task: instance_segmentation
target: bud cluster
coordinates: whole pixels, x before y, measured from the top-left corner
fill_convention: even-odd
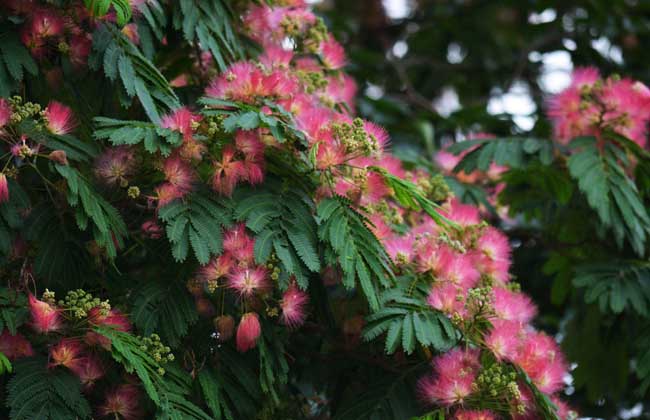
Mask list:
[[[170,347],[164,345],[157,334],[153,333],[148,337],[138,337],[140,344],[140,350],[149,354],[157,363],[162,364],[174,361],[174,356],[171,352]],[[157,372],[161,375],[165,374],[164,368],[160,367]]]
[[[94,298],[91,294],[81,289],[68,291],[64,299],[58,301],[58,305],[64,308],[71,313],[74,318],[80,319],[87,316],[89,311],[94,308],[99,307],[101,316],[107,316],[111,308],[108,300],[102,301],[98,298]]]
[[[23,98],[17,95],[8,99],[12,109],[12,113],[10,119],[11,123],[16,124],[27,119],[32,118],[36,116],[43,117],[43,110],[40,104],[36,103],[28,102],[23,102]],[[37,129],[39,128],[37,125]]]
[[[477,392],[484,393],[493,398],[505,396],[510,401],[514,401],[519,407],[521,399],[521,393],[516,382],[517,374],[509,369],[505,369],[503,365],[497,364],[493,365],[481,371],[472,385],[473,389]]]
[[[343,122],[344,123],[333,123],[332,127],[334,135],[346,148],[347,153],[361,152],[365,155],[368,155],[379,150],[379,145],[375,136],[366,132],[364,125],[363,120],[359,118],[355,118],[351,124]]]
[[[280,267],[278,265],[279,260],[278,259],[275,253],[272,253],[269,258],[265,267],[269,270],[271,279],[278,282],[281,271]]]

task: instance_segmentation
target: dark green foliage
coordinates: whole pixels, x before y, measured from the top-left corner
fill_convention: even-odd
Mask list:
[[[263,327],[263,333],[258,342],[258,347],[260,359],[260,369],[259,380],[260,386],[263,392],[270,395],[275,404],[279,405],[281,401],[277,390],[281,390],[281,386],[286,384],[288,380],[289,366],[285,354],[285,347],[283,341],[277,334],[277,329],[268,324]]]
[[[639,395],[646,395],[650,386],[650,330],[645,330],[638,342],[638,357],[636,361],[636,376],[641,382],[639,388]]]
[[[199,99],[199,103],[209,107],[216,107],[203,109],[202,113],[207,116],[214,115],[228,115],[223,122],[223,130],[228,133],[236,131],[237,129],[248,130],[252,130],[258,128],[264,128],[268,129],[276,140],[281,143],[285,142],[289,138],[296,139],[303,144],[307,144],[304,133],[296,127],[293,114],[290,113],[281,106],[270,101],[265,101],[265,110],[246,104],[208,97],[203,97]],[[272,114],[267,114],[268,110],[272,110]]]
[[[101,68],[106,76],[115,83],[119,77],[122,87],[129,98],[137,96],[147,116],[154,122],[159,122],[161,112],[165,113],[180,106],[179,101],[169,83],[156,67],[138,49],[121,31],[109,24],[103,24],[93,33],[93,53],[88,64],[97,70]],[[127,101],[126,105],[131,105]]]
[[[650,219],[634,183],[625,172],[624,168],[630,164],[628,158],[623,151],[613,143],[607,143],[600,150],[594,137],[578,138],[571,143],[571,147],[574,151],[568,162],[568,168],[571,175],[577,182],[580,190],[584,192],[590,206],[595,210],[604,226],[612,230],[617,243],[620,248],[626,238],[638,255],[644,255],[647,237],[650,232]]]
[[[231,25],[232,11],[227,1],[221,0],[179,0],[180,7],[174,17],[174,28],[182,30],[185,39],[191,44],[197,44],[204,50],[210,51],[216,62],[220,71],[224,71],[227,67],[226,62],[235,61],[243,57],[243,52],[240,47],[236,32]]]
[[[255,253],[255,258],[258,263],[265,263],[273,252],[283,266],[280,275],[281,286],[287,288],[289,276],[294,275],[299,286],[305,290],[308,285],[310,272],[318,272],[321,267],[315,221],[313,215],[315,206],[312,200],[307,194],[292,190],[278,191],[274,188],[264,194],[256,192],[238,201],[235,211],[235,218],[246,222],[246,226],[256,234]]]
[[[19,293],[12,289],[2,287],[0,290],[0,332],[6,328],[10,334],[15,335],[17,332],[17,327],[21,326],[27,320],[29,313],[28,309],[26,307],[27,299],[24,294]]]
[[[8,391],[7,404],[11,410],[8,416],[13,420],[25,420],[40,419],[59,420],[76,418],[81,419],[91,418],[91,410],[86,400],[81,393],[81,384],[75,375],[66,369],[60,368],[48,369],[46,359],[39,357],[22,358],[14,363],[15,374],[10,380],[7,387]]]
[[[102,117],[96,117],[94,120],[97,128],[93,133],[94,138],[108,140],[111,144],[116,146],[123,145],[134,145],[142,143],[146,151],[153,153],[159,152],[165,156],[168,156],[174,148],[182,144],[182,136],[180,132],[168,129],[162,128],[155,124],[141,121],[125,121]]]
[[[67,288],[82,287],[83,282],[89,280],[90,267],[84,243],[72,235],[70,229],[76,229],[74,222],[69,223],[64,219],[59,217],[54,207],[48,203],[42,203],[32,209],[25,224],[24,234],[26,239],[32,241],[37,244],[34,264],[35,274],[43,278],[44,282],[49,285],[55,284]]]
[[[228,347],[224,347],[219,350],[218,356],[220,363],[216,368],[206,367],[198,374],[198,380],[203,395],[212,415],[217,420],[225,419],[230,420],[236,420],[242,416],[247,418],[254,416],[259,408],[261,396],[259,381],[254,372],[239,353]]]
[[[639,331],[624,324],[613,323],[611,319],[600,314],[597,308],[592,305],[572,317],[565,330],[566,335],[562,345],[568,359],[578,364],[572,372],[575,387],[583,390],[591,401],[606,397],[616,401],[620,400],[628,387],[632,384],[629,380],[630,370],[630,342],[637,340]]]
[[[460,163],[454,169],[455,172],[465,171],[468,174],[476,170],[487,171],[492,162],[498,165],[504,165],[513,168],[518,168],[524,165],[526,155],[537,155],[542,163],[546,165],[552,163],[554,145],[550,140],[544,139],[511,137],[513,138],[484,139],[468,140],[457,143],[449,147],[448,151],[457,155],[462,152],[469,151]]]
[[[56,170],[67,182],[68,188],[67,199],[70,206],[76,209],[75,215],[77,226],[82,230],[87,230],[90,221],[93,225],[93,235],[98,244],[105,249],[110,258],[114,258],[117,252],[116,247],[122,247],[124,238],[127,233],[127,228],[118,211],[92,188],[90,184],[77,170],[69,166],[56,165]]]
[[[437,351],[443,352],[451,348],[457,341],[457,332],[447,317],[431,308],[426,301],[427,287],[416,283],[416,279],[411,277],[397,277],[400,287],[394,288],[383,293],[381,299],[381,309],[367,317],[367,322],[362,335],[367,342],[375,339],[382,334],[386,332],[385,350],[387,354],[392,354],[401,347],[409,355],[415,350],[418,343],[424,347],[431,347]]]
[[[339,261],[343,274],[343,285],[350,290],[358,284],[366,297],[371,309],[375,312],[379,307],[379,286],[388,287],[394,280],[392,262],[381,244],[367,226],[371,224],[364,216],[352,208],[350,203],[347,199],[339,196],[321,200],[317,208],[318,237],[326,243],[329,251]]]
[[[617,314],[626,310],[633,311],[642,316],[647,317],[650,304],[650,268],[645,262],[633,261],[610,261],[612,262],[587,264],[577,268],[573,283],[576,288],[585,288],[585,303],[597,303],[602,313],[610,311]]]
[[[191,380],[186,372],[180,368],[168,363],[162,366],[153,359],[151,355],[140,348],[140,342],[132,335],[103,327],[97,327],[96,332],[111,340],[112,357],[119,363],[123,365],[126,371],[137,375],[141,382],[148,396],[159,409],[158,418],[179,420],[186,419],[202,419],[209,420],[210,418],[205,412],[191,402],[187,397],[191,390]]]
[[[222,249],[222,228],[231,225],[231,212],[228,204],[224,200],[209,198],[198,193],[188,195],[181,200],[177,200],[159,210],[159,218],[166,223],[166,233],[172,247],[172,253],[176,261],[183,261],[188,257],[190,245],[196,258],[201,264],[207,264],[211,256],[219,254]]]
[[[6,97],[18,88],[19,84],[23,79],[26,72],[34,76],[39,72],[36,63],[20,40],[15,30],[11,30],[11,25],[8,23],[3,23],[7,26],[0,31],[0,97]]]
[[[411,390],[416,386],[413,376],[413,369],[409,369],[404,374],[384,373],[382,378],[375,378],[369,386],[365,386],[356,393],[338,409],[334,416],[334,420],[381,420],[408,419],[417,414],[418,402]]]
[[[175,278],[167,278],[168,282],[158,281],[148,281],[137,291],[131,315],[131,319],[144,335],[149,335],[155,332],[161,336],[163,341],[176,348],[180,343],[180,339],[186,335],[190,326],[198,320],[198,316],[195,304],[183,284]]]
[[[121,26],[126,24],[131,19],[132,13],[130,4],[128,0],[84,0],[84,4],[91,14],[97,17],[102,17],[106,15],[112,7],[115,12],[117,23]]]
[[[17,230],[23,226],[23,220],[20,213],[29,207],[29,199],[27,195],[20,185],[9,178],[8,183],[10,191],[9,198],[7,202],[0,204],[0,255],[5,255],[9,253],[11,249],[12,240],[13,236],[12,232]]]

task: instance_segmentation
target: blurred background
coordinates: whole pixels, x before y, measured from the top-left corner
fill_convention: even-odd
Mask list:
[[[391,135],[394,152],[405,160],[427,164],[438,148],[477,132],[491,133],[500,137],[514,135],[549,137],[550,127],[544,116],[546,99],[569,85],[572,69],[582,66],[596,66],[605,75],[618,74],[648,83],[650,78],[647,48],[650,43],[650,1],[642,0],[498,0],[309,0],[348,51],[350,63],[348,69],[359,85],[358,112],[384,125]],[[650,403],[635,391],[637,387],[628,373],[630,358],[620,340],[631,340],[635,331],[620,331],[617,338],[599,336],[597,327],[572,319],[572,309],[554,295],[557,291],[536,245],[531,238],[519,238],[516,232],[509,232],[515,248],[515,272],[524,289],[533,295],[540,308],[539,326],[559,338],[578,337],[563,341],[563,346],[574,363],[566,398],[580,411],[582,418],[650,419]]]

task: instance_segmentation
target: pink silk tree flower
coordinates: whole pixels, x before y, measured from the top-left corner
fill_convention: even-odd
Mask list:
[[[70,108],[56,101],[51,101],[46,108],[44,112],[47,129],[52,133],[58,135],[64,135],[69,133],[75,129],[77,125],[77,122]]]
[[[58,330],[62,328],[62,317],[58,309],[55,308],[46,302],[38,300],[31,293],[29,296],[29,302],[32,320],[32,326],[38,333],[46,333]]]
[[[257,313],[249,312],[243,315],[237,329],[236,338],[236,344],[238,352],[245,352],[257,346],[257,341],[261,333],[261,327]]]
[[[284,324],[290,328],[295,328],[303,324],[306,317],[306,307],[309,299],[307,294],[298,288],[295,284],[291,284],[288,289],[284,293],[280,305],[282,312],[281,319]]]

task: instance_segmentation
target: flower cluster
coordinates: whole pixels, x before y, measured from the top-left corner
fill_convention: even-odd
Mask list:
[[[202,301],[211,306],[211,303],[202,297],[204,293],[213,294],[222,289],[224,294],[228,290],[234,293],[243,308],[259,308],[266,304],[268,315],[276,314],[278,309],[281,311],[280,320],[283,324],[291,328],[299,327],[305,320],[308,301],[307,293],[291,282],[278,301],[273,301],[272,292],[279,277],[280,269],[275,263],[275,258],[271,257],[267,264],[256,264],[254,256],[255,239],[248,234],[243,224],[239,224],[223,232],[223,253],[198,270],[195,276],[188,283],[188,289],[196,298],[198,307]],[[258,313],[250,311],[242,316],[236,331],[236,342],[238,350],[245,351],[255,347],[261,331]],[[229,315],[220,315],[213,320],[221,342],[228,341],[233,335],[235,325],[234,318]],[[212,309],[206,313],[214,313]]]
[[[68,369],[77,376],[87,394],[94,392],[96,383],[104,379],[114,363],[109,352],[111,345],[110,340],[94,331],[93,328],[99,326],[109,327],[118,331],[127,332],[131,330],[131,323],[123,313],[116,309],[112,309],[107,301],[101,301],[83,290],[79,289],[68,293],[65,298],[56,302],[54,293],[46,290],[40,300],[31,293],[28,298],[30,320],[29,325],[35,334],[43,335],[40,339],[32,340],[33,343],[47,342],[48,369]],[[117,390],[110,390],[104,396],[105,402],[99,412],[108,414],[119,414],[126,418],[135,418],[128,415],[129,411],[137,409],[141,392],[135,384],[127,384],[118,386]],[[8,329],[4,329],[0,335],[0,351],[11,360],[32,356],[36,353],[33,344],[22,333],[11,334]],[[143,349],[151,354],[154,359],[162,363],[173,360],[169,347],[162,345],[155,334],[150,337],[141,339]],[[131,391],[128,395],[118,391],[127,386]],[[134,380],[128,375],[124,377],[127,382]],[[116,398],[124,400],[116,405]]]
[[[415,281],[429,290],[424,308],[448,316],[463,337],[463,344],[433,359],[431,374],[420,382],[419,393],[427,404],[442,406],[456,419],[537,418],[532,391],[521,380],[520,370],[526,373],[538,390],[556,399],[568,367],[554,339],[530,326],[537,311],[531,300],[510,280],[511,250],[507,236],[482,221],[480,211],[452,196],[443,178],[421,169],[406,170],[399,159],[389,153],[389,135],[381,126],[354,116],[355,81],[341,70],[346,64],[345,51],[302,0],[282,0],[271,5],[254,3],[244,15],[245,32],[263,48],[257,59],[233,63],[205,87],[205,108],[179,107],[162,117],[156,132],[175,135],[179,144],[169,154],[146,152],[136,145],[109,146],[93,161],[91,173],[106,191],[121,199],[120,208],[150,218],[140,225],[142,234],[150,240],[162,239],[164,231],[154,218],[164,206],[205,190],[224,199],[232,197],[239,185],[261,185],[273,167],[271,152],[306,166],[315,201],[338,195],[346,197],[391,257],[399,281]],[[222,229],[223,251],[197,269],[186,284],[200,315],[212,320],[217,341],[224,343],[234,339],[237,350],[244,353],[257,347],[271,319],[293,331],[307,321],[309,296],[283,269],[277,255],[271,253],[267,261],[256,260],[256,240],[243,223]],[[107,375],[110,360],[103,356],[113,343],[93,328],[104,325],[126,333],[133,328],[125,314],[83,290],[75,290],[59,301],[47,290],[40,300],[30,294],[31,328],[48,343],[49,369],[70,369],[89,390]],[[16,178],[21,167],[42,156],[59,165],[68,165],[66,152],[49,148],[47,140],[18,135],[17,125],[28,120],[35,125],[34,131],[58,140],[76,130],[78,122],[70,108],[53,100],[44,108],[16,97],[0,101],[0,137],[12,156],[0,175],[0,203],[9,200],[9,178]],[[42,60],[53,58],[57,51],[68,55],[73,63],[84,64],[88,55],[88,33],[96,23],[84,8],[25,10],[20,2],[8,1],[7,6],[26,17],[22,39],[34,56]],[[134,419],[144,415],[139,405],[140,389],[128,379],[104,395],[99,415]],[[405,208],[388,177],[413,185],[422,200],[435,208],[440,203],[438,223],[416,204]],[[6,329],[0,336],[0,350],[12,360],[34,354],[33,346],[21,334],[11,335]],[[159,364],[175,360],[171,350],[154,334],[138,338],[139,348]],[[224,114],[241,115],[246,111],[268,124],[249,129],[228,127]],[[612,103],[599,93],[623,81],[607,81],[579,91],[579,100]],[[451,175],[458,158],[442,151],[435,158],[444,175]],[[630,127],[631,108],[622,115],[606,114],[611,128]],[[494,165],[488,172],[460,175],[462,181],[472,182],[485,175],[493,181],[503,169]],[[342,283],[338,269],[328,266],[321,275],[328,286]],[[280,120],[296,131],[281,140],[275,131]],[[343,329],[357,337],[363,322],[357,318]],[[123,31],[135,44],[139,40],[136,28],[127,24]],[[640,128],[635,125],[627,134],[636,135]],[[562,419],[571,417],[567,409],[561,412]],[[637,85],[630,89],[645,94]],[[115,19],[111,12],[102,19]]]
[[[597,69],[589,67],[576,69],[573,74],[572,81],[569,87],[551,98],[548,104],[548,115],[553,123],[555,137],[561,144],[566,144],[575,137],[589,135],[599,137],[603,130],[610,130],[627,137],[643,148],[647,147],[648,129],[648,122],[650,122],[650,89],[641,82],[614,76],[603,78]]]
[[[6,147],[12,158],[0,173],[0,203],[8,201],[10,195],[8,178],[17,178],[20,168],[26,163],[39,157],[43,157],[61,165],[67,165],[68,161],[65,151],[53,148],[47,144],[45,136],[62,136],[72,133],[78,124],[70,108],[56,101],[51,101],[44,109],[38,104],[24,101],[19,95],[8,99],[0,98],[0,140]],[[16,127],[23,122],[33,124],[34,139],[24,134],[20,134]]]
[[[0,1],[0,10],[6,9],[7,13],[23,18],[25,22],[21,28],[20,39],[34,57],[41,62],[53,63],[60,57],[64,57],[76,68],[82,68],[86,66],[91,52],[92,42],[92,33],[101,21],[116,22],[116,12],[112,9],[102,16],[95,16],[84,6],[83,2],[69,2],[64,6],[58,6],[38,4],[32,1],[12,0]],[[139,43],[138,29],[136,23],[128,23],[122,29],[123,34],[135,44]],[[142,0],[129,0],[134,14],[140,14],[139,6],[146,2]],[[48,78],[56,78],[49,81],[61,79],[56,66],[48,71]]]

